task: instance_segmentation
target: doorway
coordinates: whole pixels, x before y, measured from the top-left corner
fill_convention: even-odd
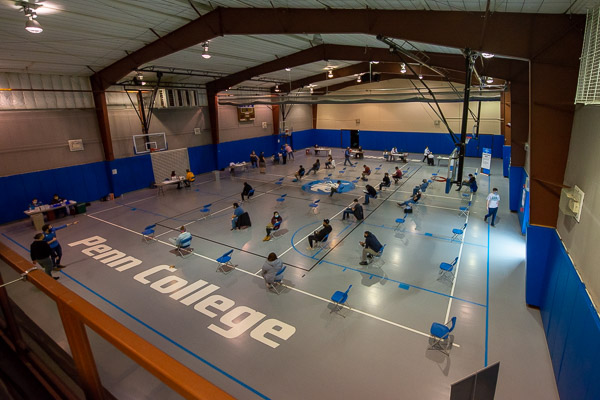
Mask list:
[[[359,137],[359,130],[350,130],[350,147],[353,148],[358,148],[360,144]]]

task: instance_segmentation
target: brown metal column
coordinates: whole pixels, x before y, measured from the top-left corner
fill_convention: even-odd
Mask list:
[[[504,146],[511,146],[512,121],[511,104],[511,91],[510,86],[506,91],[502,93],[501,98],[502,105],[501,106],[501,133],[504,137]]]
[[[511,166],[524,167],[526,158],[525,145],[529,139],[529,82],[526,75],[524,80],[519,80],[511,82],[511,136],[510,140],[511,150]]]
[[[208,109],[209,117],[211,128],[211,136],[213,145],[216,145],[220,142],[219,137],[218,106],[217,93],[213,90],[209,88],[209,85],[207,85],[207,91]]]
[[[317,104],[313,104],[312,107],[312,128],[315,129],[317,128],[317,114],[318,106]]]
[[[104,151],[104,156],[106,161],[110,161],[114,160],[114,155],[111,136],[105,92],[97,85],[92,78],[91,82],[96,113],[99,129]]]
[[[280,105],[272,105],[272,110],[273,126],[273,130],[272,134],[276,135],[280,133],[279,130]]]
[[[87,335],[84,324],[80,321],[70,309],[59,301],[57,301],[58,308],[71,351],[73,359],[77,368],[80,379],[80,384],[84,391],[86,399],[100,400],[104,399],[103,390]]]

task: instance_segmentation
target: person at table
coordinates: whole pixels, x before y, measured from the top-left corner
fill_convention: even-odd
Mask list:
[[[394,180],[394,182],[396,185],[401,178],[402,180],[402,171],[396,165],[394,175],[392,176]]]
[[[262,174],[266,174],[266,162],[264,154],[264,152],[261,152],[258,158],[259,172]]]
[[[54,194],[52,200],[51,198],[50,205],[54,206],[63,204],[64,201],[65,203],[65,199],[61,198],[58,194]],[[64,208],[57,209],[54,211],[56,218],[58,218],[63,217],[67,215],[67,211],[66,207]]]
[[[358,159],[362,159],[363,157],[363,151],[362,146],[359,146],[355,154],[355,158]]]
[[[332,157],[333,156],[329,155],[327,160],[325,163],[325,168],[327,169],[331,168],[330,167],[334,169],[336,168],[335,161]]]
[[[301,180],[301,179],[305,174],[305,169],[301,164],[298,170],[295,175],[295,177],[297,181]]]
[[[254,168],[258,167],[258,159],[259,159],[254,150],[253,150],[250,155],[250,160],[252,168]]]
[[[39,233],[34,236],[34,240],[30,246],[30,255],[33,265],[37,266],[38,263],[44,270],[47,275],[52,276],[53,264],[51,257],[51,250],[48,244],[44,239],[44,233]],[[59,277],[54,277],[55,280],[59,279]]]
[[[390,153],[386,148],[383,153],[384,160],[386,161],[390,161]]]
[[[398,154],[397,148],[396,147],[392,147],[391,152],[390,150],[389,157],[390,155],[389,161],[395,161],[395,158]]]
[[[318,144],[315,144],[314,147],[315,156],[319,154],[319,150],[318,150],[319,148]]]
[[[428,147],[427,145],[426,147],[423,154],[424,156],[422,162],[426,162],[425,161],[428,157],[428,156],[431,152]]]
[[[236,229],[236,225],[239,217],[243,214],[244,214],[244,211],[241,206],[237,203],[233,203],[233,214],[231,218],[232,226],[231,230],[232,230]]]
[[[43,205],[43,203],[36,198],[34,198],[29,205],[29,210],[34,210],[39,207]]]
[[[275,211],[272,218],[271,219],[270,223],[266,226],[266,235],[264,239],[263,237],[263,241],[269,241],[271,238],[271,232],[274,230],[278,230],[282,222],[282,218],[279,213]]]
[[[320,168],[320,160],[318,159],[316,159],[316,161],[313,165],[311,169],[308,170],[306,174],[308,176],[312,170],[313,171],[315,176],[316,174]]]
[[[56,231],[63,229],[67,227],[78,223],[80,221],[74,221],[74,222],[55,227],[50,224],[45,224],[42,229],[44,235],[44,239],[50,247],[51,251],[51,257],[53,264],[53,268],[65,268],[61,263],[62,255],[62,248],[58,240],[56,235]]]
[[[191,185],[195,180],[195,175],[188,169],[186,169],[186,177],[184,181],[185,186],[187,187],[191,187]]]
[[[390,187],[391,183],[391,181],[388,173],[386,172],[379,186],[379,189],[381,192],[382,188],[383,187]]]
[[[430,166],[434,166],[434,156],[433,152],[430,151],[427,157],[428,165]]]
[[[173,181],[177,181],[177,189],[181,189],[181,182],[178,175],[177,176],[176,171],[173,170],[169,179],[169,180]]]
[[[241,194],[242,202],[245,200],[245,196],[249,199],[253,194],[253,189],[251,185],[250,185],[246,182],[244,182],[243,190]]]

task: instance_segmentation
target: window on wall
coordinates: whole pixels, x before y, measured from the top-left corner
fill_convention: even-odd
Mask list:
[[[575,103],[590,104],[600,104],[600,7],[592,10],[588,10],[584,38],[576,96]]]

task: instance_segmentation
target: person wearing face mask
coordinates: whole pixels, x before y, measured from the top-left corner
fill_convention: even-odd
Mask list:
[[[266,225],[266,235],[263,241],[269,241],[271,238],[271,232],[274,230],[278,230],[282,222],[282,218],[277,211],[275,211],[272,218],[271,218],[270,224]]]

